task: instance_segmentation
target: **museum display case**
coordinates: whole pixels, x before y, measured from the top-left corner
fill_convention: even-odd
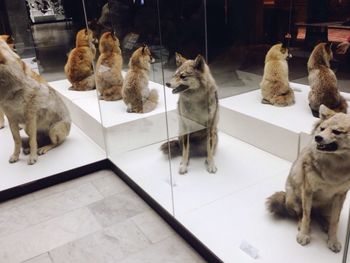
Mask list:
[[[1,33],[12,35],[18,55],[44,78],[60,96],[69,110],[73,125],[66,142],[38,159],[35,165],[28,167],[22,154],[18,163],[7,164],[14,144],[8,124],[0,132],[5,144],[0,161],[7,170],[6,177],[0,181],[1,191],[66,171],[96,163],[105,168],[111,168],[170,222],[176,222],[176,228],[191,244],[210,262],[347,262],[349,238],[349,198],[345,199],[337,231],[342,248],[330,242],[318,224],[312,221],[311,243],[303,246],[297,243],[298,220],[280,219],[269,213],[266,203],[268,198],[276,192],[283,191],[293,163],[303,157],[302,150],[314,140],[313,127],[318,120],[310,109],[309,92],[318,80],[330,73],[329,83],[335,83],[346,103],[350,100],[349,89],[350,1],[278,0],[274,1],[196,0],[187,1],[143,0],[115,0],[101,1],[78,0],[74,1],[47,1],[62,17],[59,21],[31,21],[30,6],[20,1],[5,1]],[[94,33],[87,48],[97,50],[92,64],[88,69],[94,76],[96,89],[85,91],[73,91],[64,69],[69,58],[73,56],[77,32],[86,27]],[[276,105],[261,92],[267,83],[276,83],[287,90],[278,95],[285,96],[290,95],[290,105]],[[327,71],[314,79],[308,78],[313,69],[309,57],[315,56],[314,47],[320,43],[325,43],[322,58],[313,60],[321,64],[316,68],[325,67]],[[279,43],[276,54],[272,53],[271,47]],[[18,16],[25,17],[20,23],[14,22]],[[271,61],[277,66],[268,72]],[[329,192],[320,190],[315,197]],[[328,64],[329,53],[334,56]],[[341,166],[341,159],[334,164]]]

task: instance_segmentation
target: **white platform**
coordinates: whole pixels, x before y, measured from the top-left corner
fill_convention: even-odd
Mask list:
[[[0,130],[0,139],[2,147],[0,154],[0,164],[1,170],[0,191],[1,191],[24,184],[59,173],[86,165],[105,159],[106,155],[104,151],[78,128],[73,125],[69,136],[63,144],[43,155],[38,157],[38,162],[33,165],[27,165],[27,156],[21,154],[20,159],[17,163],[11,164],[8,161],[13,149],[13,141],[11,133],[7,123],[6,122],[6,127]]]
[[[209,174],[205,169],[204,158],[194,158],[190,160],[189,169],[187,175],[178,175],[178,170],[180,158],[174,158],[171,162],[172,174],[169,173],[169,163],[159,150],[160,143],[128,152],[111,158],[119,167],[158,202],[170,212],[174,209],[176,218],[189,230],[226,263],[261,262],[267,263],[294,262],[306,263],[315,262],[321,263],[340,262],[342,255],[331,252],[326,245],[326,236],[315,226],[312,233],[312,243],[305,248],[296,243],[297,223],[286,220],[277,220],[268,214],[265,208],[266,198],[275,192],[283,190],[291,163],[220,132],[217,153],[215,158],[218,169],[217,174]],[[254,260],[238,248],[244,239],[259,250],[259,258]],[[340,222],[339,237],[343,243],[345,236],[349,203],[348,200],[344,207]],[[170,185],[170,176],[175,186],[173,187],[174,207],[172,207],[172,195]]]
[[[296,102],[294,105],[286,107],[277,107],[261,103],[261,91],[257,90],[220,100],[220,106],[221,120],[219,125],[219,129],[233,136],[280,157],[290,161],[295,160],[300,149],[305,146],[310,138],[310,133],[317,118],[313,117],[310,110],[308,100],[309,86],[295,83],[291,83],[291,86],[294,90]],[[343,96],[350,99],[348,94],[342,93]]]
[[[100,146],[104,148],[104,142],[102,136],[100,136],[102,129],[105,134],[108,145],[113,142],[117,142],[116,147],[110,147],[113,153],[119,153],[161,141],[167,139],[166,128],[166,119],[165,117],[166,111],[169,116],[169,123],[172,136],[177,136],[177,119],[175,111],[177,105],[178,95],[172,94],[170,89],[166,88],[162,85],[150,81],[149,88],[158,90],[159,100],[157,108],[151,112],[143,114],[131,113],[126,113],[126,106],[122,100],[116,101],[106,101],[98,100],[96,90],[90,91],[72,91],[67,89],[72,85],[67,80],[53,81],[49,83],[62,97],[69,108],[74,122],[89,136]]]

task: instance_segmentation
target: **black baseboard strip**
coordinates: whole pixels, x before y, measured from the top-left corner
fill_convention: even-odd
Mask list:
[[[223,261],[218,258],[213,252],[188,230],[157,202],[139,186],[128,176],[109,160],[109,168],[119,177],[138,195],[156,212],[162,217],[164,221],[165,221],[199,254],[208,262],[213,263],[223,263]]]
[[[41,189],[45,188],[77,178],[100,170],[107,169],[110,165],[110,161],[107,159],[106,159],[96,162],[70,170],[37,180],[29,183],[12,188],[5,190],[0,192],[0,202],[2,202],[18,197],[28,194]]]

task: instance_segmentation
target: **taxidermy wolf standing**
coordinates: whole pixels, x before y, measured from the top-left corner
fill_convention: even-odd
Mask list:
[[[84,91],[91,90],[95,88],[95,80],[93,68],[93,62],[95,57],[96,51],[94,44],[93,32],[89,29],[82,29],[77,33],[76,38],[76,46],[69,54],[67,62],[64,68],[66,76],[72,85],[69,89],[79,91]]]
[[[124,101],[127,106],[127,112],[132,113],[146,113],[151,111],[155,109],[157,105],[158,101],[158,95],[157,90],[154,89],[150,90],[148,86],[149,82],[149,77],[150,65],[154,60],[148,47],[145,45],[137,49],[132,55],[129,62],[129,69],[124,79],[122,95]]]
[[[17,54],[13,52],[6,42],[0,39],[0,107],[4,112],[9,122],[15,145],[14,152],[10,158],[9,162],[13,163],[18,161],[22,142],[20,137],[19,126],[23,126],[25,131],[29,137],[29,149],[24,149],[24,152],[30,153],[28,164],[34,164],[37,160],[37,154],[41,155],[62,143],[69,134],[71,123],[69,112],[63,102],[53,89],[49,86],[47,82],[29,68],[20,58]]]
[[[320,105],[323,104],[329,108],[337,112],[342,112],[346,113],[348,105],[345,99],[341,96],[337,87],[337,79],[335,74],[330,68],[330,61],[333,57],[330,43],[320,43],[315,47],[310,56],[307,64],[309,73],[308,77],[311,90],[310,90],[308,98],[310,108],[314,117],[319,117],[319,113],[318,115]]]
[[[321,104],[319,114],[321,119],[316,123],[312,133],[313,137],[313,141],[306,147],[302,151],[297,159],[292,166],[286,184],[286,192],[278,192],[268,198],[267,204],[269,211],[277,215],[298,218],[299,220],[299,231],[297,235],[297,242],[304,246],[310,242],[310,224],[311,218],[317,220],[328,234],[328,247],[333,251],[338,253],[341,249],[341,244],[337,238],[337,233],[340,214],[347,193],[350,187],[350,116],[343,113],[336,113],[325,106]]]
[[[121,71],[123,62],[122,57],[119,41],[113,32],[105,32],[101,37],[99,43],[99,49],[100,55],[97,62],[96,67],[96,85],[98,90],[100,94],[100,99],[108,101],[118,100],[122,98],[122,91],[123,79]]]
[[[287,59],[291,57],[291,56],[287,48],[281,44],[277,44],[272,46],[266,55],[265,60],[264,73],[263,78],[260,84],[262,96],[263,96],[262,103],[267,104],[271,104],[277,106],[287,106],[291,105],[295,103],[294,93],[289,85],[288,70],[288,66]]]
[[[195,60],[188,60],[176,52],[176,62],[178,67],[170,82],[165,84],[172,89],[172,93],[175,94],[179,93],[178,107],[180,131],[185,134],[180,136],[177,140],[170,141],[170,150],[171,156],[175,156],[183,154],[179,170],[180,175],[187,173],[190,156],[206,156],[206,165],[208,173],[215,173],[217,170],[214,159],[214,156],[218,142],[217,127],[219,115],[217,88],[215,81],[210,72],[210,70],[203,57],[199,54]],[[192,130],[189,121],[194,122],[203,126],[203,130],[195,131]],[[166,154],[168,154],[168,143],[164,143],[160,149]]]

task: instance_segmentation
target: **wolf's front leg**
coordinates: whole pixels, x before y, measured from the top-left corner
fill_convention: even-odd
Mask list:
[[[185,134],[187,135],[182,136],[181,140],[182,146],[182,159],[180,165],[179,172],[180,174],[184,174],[187,173],[187,169],[189,161],[189,153],[190,141],[189,143],[190,134]]]
[[[215,130],[211,128],[208,128],[207,131],[207,157],[206,161],[207,171],[210,173],[216,173],[217,169],[214,159],[215,146],[217,139],[216,137],[217,135]]]
[[[310,226],[311,216],[312,202],[313,194],[308,183],[308,182],[305,181],[303,186],[302,187],[302,213],[302,218],[300,222],[299,223],[299,231],[297,235],[297,242],[302,245],[306,245],[311,242],[309,241],[311,240],[310,233]]]
[[[38,148],[37,139],[37,130],[36,117],[36,113],[32,112],[28,112],[27,116],[26,117],[26,132],[29,137],[29,142],[30,154],[27,163],[30,165],[35,164],[37,160],[38,157],[37,152]]]
[[[19,159],[20,150],[21,146],[21,139],[19,129],[19,124],[8,117],[8,119],[11,131],[14,141],[14,152],[11,156],[9,160],[10,163],[13,163],[18,161]]]
[[[334,252],[339,252],[341,249],[341,243],[338,241],[337,236],[337,232],[340,214],[346,195],[347,194],[339,194],[341,195],[336,195],[333,199],[331,212],[330,214],[330,218],[328,234],[328,239],[327,243],[329,248]]]

